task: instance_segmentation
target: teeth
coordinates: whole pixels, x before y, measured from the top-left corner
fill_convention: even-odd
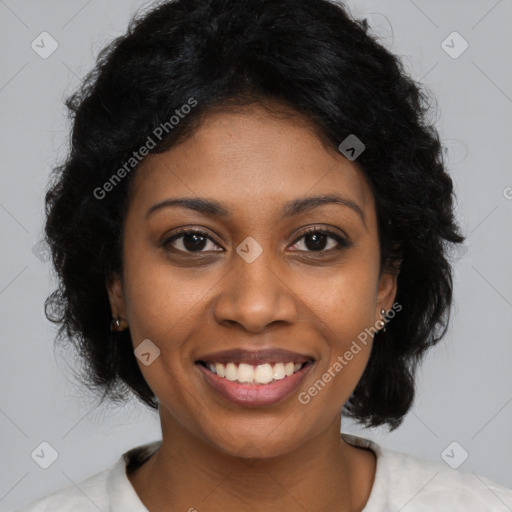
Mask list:
[[[276,380],[280,380],[286,377],[285,368],[284,364],[282,363],[278,363],[273,366],[273,378]]]
[[[258,365],[256,368],[254,375],[254,379],[256,383],[261,383],[265,384],[270,383],[273,379],[273,369],[271,365],[267,363],[268,364]]]
[[[249,383],[253,381],[255,373],[254,368],[252,365],[244,364],[243,363],[238,365],[238,380],[241,382],[245,382]]]
[[[213,373],[217,373],[220,377],[225,377],[225,369],[224,365],[220,364],[221,363],[216,363],[213,371],[211,368],[212,365],[210,365],[210,370],[211,369]]]
[[[210,371],[227,380],[248,384],[267,384],[273,381],[281,380],[290,376],[302,368],[302,364],[290,362],[288,363],[277,363],[273,365],[267,363],[256,366],[244,363],[237,364],[230,362],[226,364],[216,363],[210,363],[207,365]]]
[[[234,363],[229,362],[226,366],[225,378],[231,381],[237,380],[238,374],[237,368]]]

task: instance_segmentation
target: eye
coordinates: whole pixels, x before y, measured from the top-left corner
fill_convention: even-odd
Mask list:
[[[178,252],[191,253],[209,252],[204,248],[208,247],[208,243],[211,242],[210,251],[218,252],[222,252],[223,248],[215,249],[214,246],[220,247],[212,238],[212,237],[203,231],[189,228],[181,231],[168,238],[161,244],[166,249],[169,245]],[[326,229],[314,228],[305,232],[296,240],[292,246],[296,248],[299,244],[300,240],[305,239],[306,250],[300,248],[298,252],[329,252],[332,250],[340,250],[351,246],[350,242],[338,234]],[[332,243],[327,243],[330,238]]]
[[[301,252],[328,252],[332,250],[341,250],[350,247],[351,243],[340,235],[326,229],[318,228],[313,228],[303,233],[301,237],[293,244],[293,247],[298,246],[300,240],[304,239],[307,241],[303,244],[307,247],[307,251],[301,250]],[[331,239],[331,244],[328,243],[328,239]]]
[[[161,245],[166,248],[171,246],[178,251],[187,253],[188,252],[192,253],[197,252],[207,252],[203,250],[208,244],[208,242],[212,242],[212,244],[217,245],[213,239],[206,233],[202,231],[193,229],[187,229],[179,232],[167,239]],[[219,252],[215,249],[212,250]]]

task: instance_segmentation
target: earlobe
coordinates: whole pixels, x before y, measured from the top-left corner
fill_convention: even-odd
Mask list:
[[[123,290],[121,278],[118,273],[113,273],[107,277],[106,281],[106,285],[111,305],[112,306],[114,301],[123,300]]]

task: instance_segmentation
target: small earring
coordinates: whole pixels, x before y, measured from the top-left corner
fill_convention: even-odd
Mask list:
[[[116,318],[113,317],[111,321],[111,325],[110,328],[112,332],[118,332],[123,330],[124,329],[120,329],[122,320],[119,316],[118,314]]]
[[[383,328],[381,329],[384,333],[386,330],[385,321],[386,315],[386,311],[385,309],[381,309],[381,315],[383,318]]]

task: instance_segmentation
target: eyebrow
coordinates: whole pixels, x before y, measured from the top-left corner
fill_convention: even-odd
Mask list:
[[[366,223],[364,213],[358,204],[354,201],[334,194],[322,195],[309,196],[289,201],[283,205],[281,212],[282,218],[288,218],[311,210],[326,204],[337,204],[348,207],[358,214],[366,228]],[[186,208],[210,216],[217,216],[222,218],[229,217],[230,213],[221,203],[211,199],[196,197],[185,197],[181,198],[171,198],[163,200],[150,207],[146,214],[146,219],[154,213],[165,208],[174,207]]]

